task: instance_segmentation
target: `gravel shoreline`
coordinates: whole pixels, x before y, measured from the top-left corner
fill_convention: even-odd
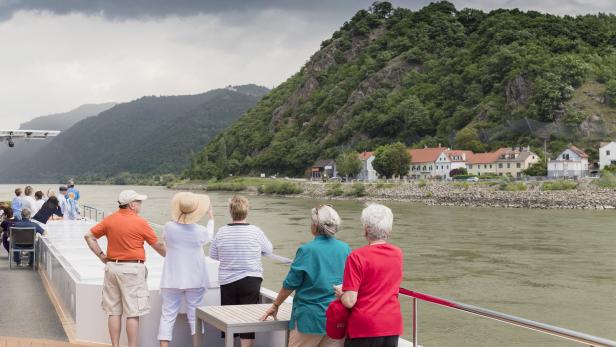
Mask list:
[[[306,182],[300,183],[304,191],[302,194],[285,196],[304,198],[340,200],[413,202],[434,206],[488,207],[507,208],[559,209],[588,209],[603,210],[616,208],[616,189],[602,189],[587,183],[581,183],[578,189],[559,191],[542,191],[538,182],[528,183],[528,191],[505,191],[499,190],[497,185],[463,182],[459,184],[448,182],[425,181],[419,182],[388,184],[365,184],[365,195],[361,197],[344,195],[340,196],[329,196],[328,192],[332,185],[318,182]],[[176,186],[171,189],[198,190],[207,190],[204,184],[187,182]],[[256,187],[252,186],[241,193],[258,194]],[[343,190],[349,191],[352,184],[342,184]]]

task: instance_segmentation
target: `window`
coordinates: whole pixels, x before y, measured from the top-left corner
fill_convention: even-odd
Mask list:
[[[516,167],[519,168],[521,168],[521,163],[516,163]]]
[[[569,154],[564,154],[562,155],[563,159],[564,160],[569,160],[570,158]]]
[[[502,176],[503,176],[503,173],[500,173],[497,175]]]
[[[607,150],[606,153],[607,156],[610,156],[610,150]]]
[[[503,168],[503,164],[501,163],[499,163],[498,166],[499,168]]]
[[[517,174],[517,177],[521,177],[522,175],[521,171],[520,173],[519,171]]]
[[[487,164],[484,164],[484,169],[487,169]]]
[[[493,165],[491,163],[490,166],[491,170],[493,167]]]
[[[507,163],[507,168],[510,168],[511,166],[511,164],[509,163]]]
[[[472,163],[471,165],[470,163],[468,167],[470,168],[468,169],[470,169],[474,168],[473,167]]]

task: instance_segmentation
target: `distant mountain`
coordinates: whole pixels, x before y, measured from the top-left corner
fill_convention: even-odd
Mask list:
[[[84,118],[97,115],[102,112],[116,105],[116,103],[110,102],[111,103],[91,104],[85,104],[65,113],[61,113],[38,117],[21,124],[19,129],[36,130],[58,130],[62,131],[67,129]]]
[[[178,173],[190,164],[190,157],[208,143],[210,139],[238,119],[249,109],[255,105],[267,89],[254,85],[248,85],[217,89],[198,95],[164,96],[148,96],[126,103],[119,104],[96,116],[84,119],[63,132],[56,138],[49,142],[37,153],[27,160],[13,166],[0,169],[0,179],[11,181],[55,181],[69,177],[78,177],[82,176],[106,178],[124,172],[140,174],[153,174]]]
[[[85,118],[95,116],[101,112],[113,107],[116,103],[105,103],[101,104],[85,104],[65,113],[60,113],[38,117],[31,120],[20,125],[19,129],[28,130],[58,130],[63,131],[71,127],[72,125]],[[31,140],[27,143],[22,140],[15,140],[16,146],[10,149],[5,143],[0,143],[0,172],[3,168],[15,166],[19,162],[27,161],[43,148],[48,145],[52,139],[44,140]]]
[[[467,8],[459,10],[449,1],[434,2],[417,11],[394,7],[386,1],[378,1],[367,10],[360,10],[334,33],[296,74],[274,89],[243,117],[209,143],[192,161],[191,178],[223,177],[232,174],[276,173],[299,176],[317,159],[334,158],[346,150],[372,150],[381,145],[399,141],[410,147],[441,145],[480,152],[515,145],[529,145],[542,154],[545,140],[548,152],[554,155],[573,141],[596,159],[598,142],[616,138],[616,16],[605,14],[576,16],[559,16],[515,9],[499,9],[489,12]]]

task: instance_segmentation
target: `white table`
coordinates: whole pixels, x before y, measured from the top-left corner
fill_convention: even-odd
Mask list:
[[[287,330],[290,318],[291,314],[292,305],[288,303],[283,303],[279,308],[276,321],[271,316],[265,321],[259,320],[270,306],[271,308],[271,304],[238,305],[216,306],[205,306],[196,308],[196,331],[198,344],[199,346],[203,338],[202,323],[204,322],[225,333],[225,347],[234,347],[234,334],[239,333],[260,332],[264,332],[280,330]],[[288,345],[288,331],[287,331],[284,346]]]

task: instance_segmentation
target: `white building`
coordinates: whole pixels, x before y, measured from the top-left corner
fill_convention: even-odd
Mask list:
[[[362,152],[359,156],[362,163],[362,168],[357,178],[363,181],[373,181],[378,179],[378,173],[373,169],[372,162],[374,161],[375,157],[373,152]]]
[[[599,151],[599,169],[602,170],[607,166],[616,163],[616,142],[612,141],[613,142],[609,142],[601,143]]]
[[[409,151],[411,158],[409,177],[416,178],[424,178],[449,179],[451,170],[458,168],[465,168],[466,162],[472,154],[472,151],[454,150],[450,150],[449,148],[437,147],[435,148],[411,149]]]
[[[574,146],[571,146],[565,150],[555,159],[548,162],[548,178],[582,178],[588,176],[588,155],[583,151]]]

